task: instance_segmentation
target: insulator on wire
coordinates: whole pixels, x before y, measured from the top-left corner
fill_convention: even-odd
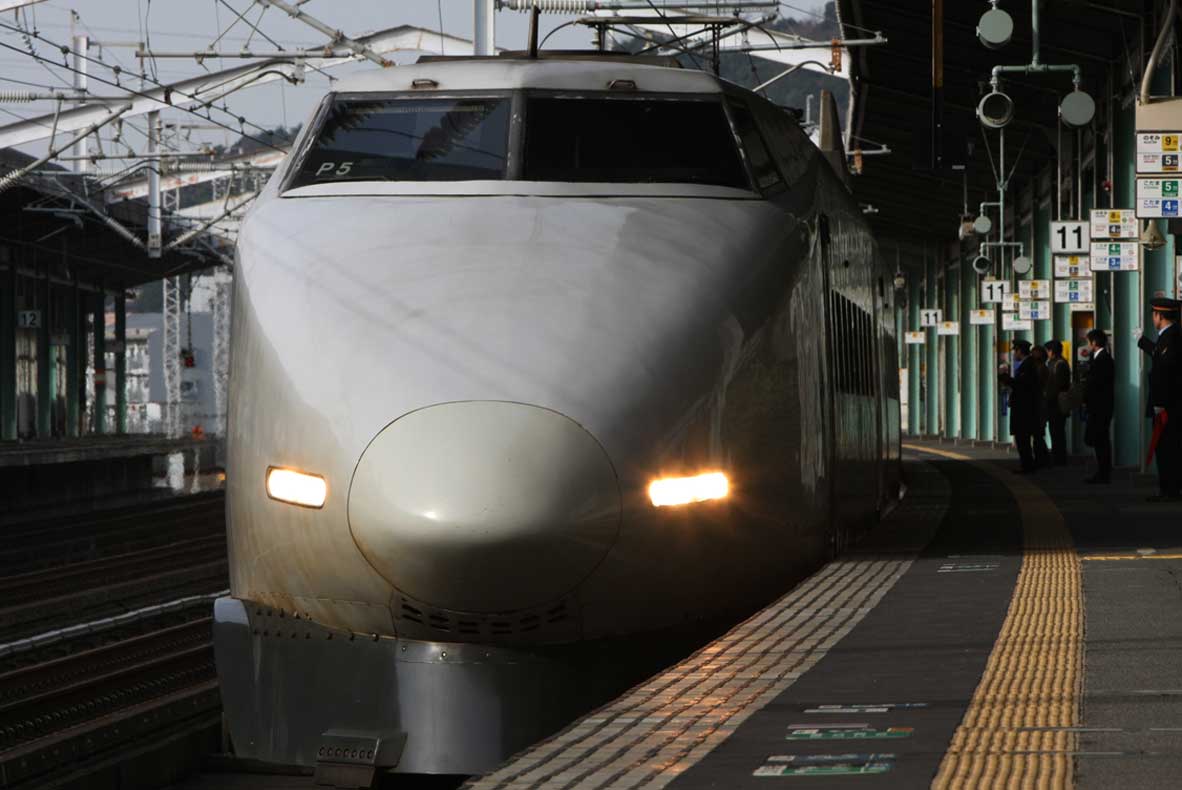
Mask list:
[[[26,91],[0,91],[0,103],[26,103],[36,101],[44,97],[34,92]]]
[[[529,11],[536,7],[542,13],[582,13],[594,10],[594,3],[590,0],[504,0],[504,7],[516,11]]]

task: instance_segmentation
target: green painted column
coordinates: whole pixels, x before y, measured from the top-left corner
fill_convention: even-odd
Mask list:
[[[120,434],[127,434],[127,393],[126,370],[126,302],[125,289],[121,288],[115,299],[115,341],[116,345],[115,358],[116,416],[116,432]]]
[[[960,431],[960,389],[961,377],[959,361],[960,347],[960,336],[946,336],[944,340],[942,367],[945,397],[945,418],[943,434],[948,439],[958,438]],[[956,321],[959,325],[961,317],[959,289],[960,285],[961,263],[959,259],[944,262],[944,297],[942,301],[945,313],[944,317],[945,321]]]
[[[978,277],[971,267],[971,256],[966,256],[962,248],[960,260],[961,267],[959,280],[960,306],[959,320],[960,324],[959,372],[960,380],[960,438],[971,440],[979,438],[979,431],[977,402],[978,398],[977,327],[970,323],[970,313],[977,305],[977,285]]]
[[[926,363],[925,378],[926,404],[924,430],[924,436],[939,436],[941,429],[941,402],[942,398],[940,378],[940,339],[936,328],[930,327],[926,329],[925,359]],[[936,272],[937,265],[935,256],[930,254],[925,250],[924,262],[925,284],[925,300],[924,307],[933,308],[939,306]]]
[[[909,425],[908,434],[915,436],[922,435],[925,410],[923,395],[922,378],[924,345],[908,345]],[[907,317],[905,321],[905,331],[916,331],[919,327],[920,295],[920,278],[914,271],[907,276],[908,300]]]
[[[79,289],[76,280],[66,294],[64,324],[66,336],[66,435],[73,437],[79,434],[80,377],[79,364],[79,352],[84,334],[80,336],[79,330],[81,321],[80,314]]]
[[[1141,439],[1145,421],[1142,393],[1142,352],[1137,348],[1138,330],[1142,328],[1142,272],[1113,272],[1113,354],[1116,370],[1116,407],[1114,417],[1114,464],[1118,466],[1139,466],[1144,459]],[[1135,195],[1134,105],[1118,102],[1116,106],[1114,138],[1115,159],[1113,193],[1117,208],[1133,208]]]
[[[0,289],[0,439],[13,440],[17,435],[16,378],[16,351],[15,347],[16,319],[16,287],[17,283],[16,264],[14,258],[10,257],[8,261],[8,268]]]
[[[1034,222],[1031,234],[1031,247],[1029,253],[1034,264],[1034,279],[1053,281],[1053,272],[1049,242],[1049,224],[1052,218],[1052,203],[1053,197],[1044,201],[1038,198],[1036,189]],[[1050,340],[1054,332],[1053,316],[1052,319],[1034,322],[1034,336],[1032,342],[1042,345]],[[1053,300],[1053,291],[1048,297],[1048,301]]]
[[[106,349],[105,336],[105,307],[106,294],[101,290],[92,297],[93,323],[93,348],[95,377],[94,420],[94,433],[99,434],[107,433],[106,410],[107,394],[105,362]]]
[[[977,327],[978,346],[977,355],[979,397],[979,423],[978,438],[988,441],[996,441],[995,418],[998,407],[998,389],[995,358],[997,335],[996,323]],[[993,304],[993,309],[996,314],[997,306]]]
[[[46,438],[52,435],[52,412],[54,388],[54,367],[51,357],[50,335],[52,322],[54,318],[51,313],[52,284],[49,276],[49,266],[45,265],[45,277],[37,283],[38,296],[36,304],[41,314],[41,324],[36,334],[37,372],[37,391],[36,395],[37,415],[37,438]]]

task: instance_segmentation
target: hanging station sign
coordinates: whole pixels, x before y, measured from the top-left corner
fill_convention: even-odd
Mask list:
[[[938,309],[920,309],[920,326],[925,328],[938,326],[943,320],[942,310]]]
[[[942,321],[937,328],[939,336],[959,336],[959,323],[955,321]]]
[[[1093,243],[1106,239],[1137,239],[1139,235],[1139,226],[1135,211],[1130,209],[1099,209],[1091,211],[1091,238]]]
[[[1090,302],[1086,303],[1070,303],[1069,308],[1070,312],[1074,313],[1077,312],[1094,312],[1094,303]]]
[[[21,329],[36,329],[41,327],[41,310],[21,310],[17,312],[17,327]]]
[[[1069,221],[1065,222],[1050,222],[1051,252],[1054,254],[1079,254],[1087,251],[1090,240],[1090,222]]]
[[[1004,331],[1014,331],[1029,330],[1033,328],[1033,324],[1032,320],[1026,319],[1020,319],[1018,315],[1014,313],[1004,313],[1002,317],[1002,327]]]
[[[970,312],[970,325],[993,325],[995,318],[994,309],[975,309]]]
[[[1137,179],[1136,204],[1136,216],[1140,218],[1179,218],[1180,214],[1180,191],[1182,191],[1182,177],[1172,178],[1146,178],[1142,177]]]
[[[1093,298],[1093,286],[1091,278],[1085,279],[1071,279],[1057,280],[1054,285],[1055,289],[1054,301],[1058,303],[1084,303],[1091,302]]]
[[[1090,273],[1089,262],[1089,256],[1072,255],[1070,256],[1053,256],[1054,274],[1055,278],[1068,278],[1086,276]]]
[[[1022,280],[1018,282],[1019,288],[1019,294],[1022,300],[1045,300],[1049,298],[1051,291],[1051,284],[1049,280]]]
[[[1161,132],[1139,132],[1137,136],[1136,169],[1138,173],[1172,173],[1179,172],[1179,144],[1182,139],[1182,132],[1174,131],[1163,131]]]
[[[981,303],[988,304],[1004,302],[1013,292],[1013,287],[1011,282],[1007,280],[999,280],[987,279],[980,282],[981,293],[980,299]]]
[[[1051,318],[1051,301],[1035,300],[1037,301],[1023,301],[1020,306],[1018,314],[1020,319],[1033,321],[1036,320],[1047,320]]]
[[[926,332],[922,331],[909,331],[905,333],[905,343],[910,345],[915,344],[922,345],[926,343]]]
[[[1132,241],[1122,241],[1118,242],[1100,242],[1091,244],[1091,271],[1135,271],[1139,270],[1140,252],[1140,246],[1138,242]]]

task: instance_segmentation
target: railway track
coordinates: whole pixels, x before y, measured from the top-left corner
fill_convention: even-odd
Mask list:
[[[221,495],[210,495],[34,525],[24,524],[0,536],[0,728],[0,788],[51,788],[87,784],[104,771],[122,774],[141,755],[170,747],[184,750],[193,737],[216,736],[220,722],[220,701],[214,668],[210,611],[213,593],[226,588],[226,549]],[[63,549],[73,561],[54,558],[29,559],[35,551]]]

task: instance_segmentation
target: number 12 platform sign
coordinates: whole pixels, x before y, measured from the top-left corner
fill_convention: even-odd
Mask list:
[[[1090,223],[1078,221],[1050,223],[1051,233],[1051,250],[1053,254],[1068,255],[1086,253],[1090,242]]]

